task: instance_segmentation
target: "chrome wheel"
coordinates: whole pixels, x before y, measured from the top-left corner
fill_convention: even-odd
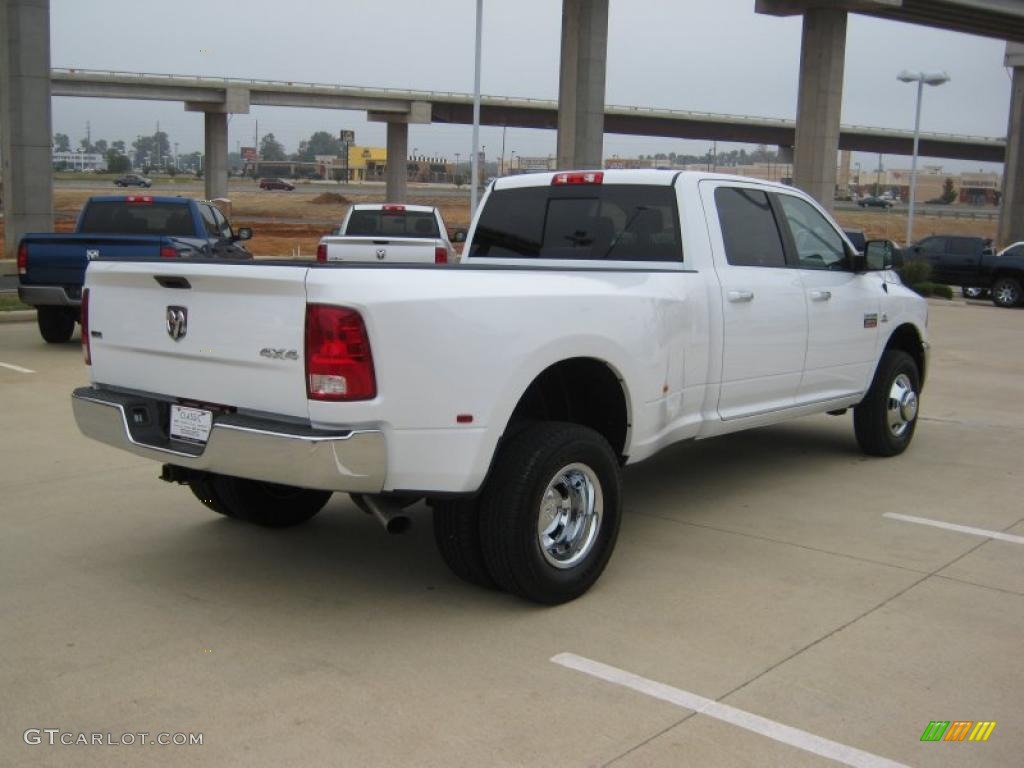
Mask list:
[[[549,564],[560,569],[568,569],[582,561],[592,549],[600,530],[603,513],[603,497],[601,485],[594,471],[583,463],[574,463],[561,468],[549,482],[541,498],[537,526],[537,537],[542,555]]]
[[[916,417],[918,409],[918,398],[910,378],[905,374],[901,373],[893,380],[887,402],[887,421],[890,432],[896,437],[900,437],[904,434]]]
[[[963,288],[962,291],[964,298],[976,299],[981,297],[985,289],[979,288]]]
[[[1017,304],[1020,298],[1020,292],[1016,283],[1011,280],[1001,280],[997,285],[993,292],[995,300],[1000,304],[1004,306],[1013,306]]]

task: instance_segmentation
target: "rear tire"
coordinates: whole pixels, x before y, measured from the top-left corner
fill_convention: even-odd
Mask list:
[[[997,306],[1005,308],[1012,308],[1020,305],[1022,298],[1022,290],[1021,283],[1018,279],[1009,277],[1000,277],[993,283],[992,290],[992,301]]]
[[[961,287],[962,294],[965,299],[979,299],[983,297],[987,289],[974,287]]]
[[[901,454],[910,444],[916,427],[920,386],[920,375],[914,359],[908,354],[900,350],[888,350],[883,353],[870,388],[864,400],[854,408],[854,427],[856,439],[862,451],[869,455],[887,457]]]
[[[609,560],[616,542],[621,516],[619,460],[605,438],[592,429],[577,424],[552,422],[530,424],[513,436],[501,450],[479,502],[481,541],[487,572],[503,589],[533,602],[552,605],[568,602],[584,594],[597,580]]]
[[[438,551],[448,567],[459,578],[471,584],[488,589],[499,589],[487,569],[481,542],[477,498],[460,499],[435,501],[433,505],[433,524],[435,541]]]
[[[298,525],[307,521],[319,512],[331,497],[332,492],[290,486],[210,473],[199,478],[192,479],[189,484],[196,497],[210,509],[223,515],[270,528],[283,528]]]
[[[77,317],[77,311],[73,308],[57,306],[38,306],[37,311],[37,323],[42,337],[48,343],[66,343],[72,338]]]

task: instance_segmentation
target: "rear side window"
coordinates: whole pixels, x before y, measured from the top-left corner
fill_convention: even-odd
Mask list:
[[[949,252],[955,255],[974,255],[981,250],[981,245],[979,241],[968,238],[948,238],[949,248]]]
[[[666,186],[601,184],[566,187],[534,187],[492,191],[482,212],[470,247],[470,256],[480,258],[530,258],[587,260],[682,261],[682,251],[675,188]]]
[[[363,210],[352,211],[344,235],[378,237],[376,236],[435,238],[439,237],[437,222],[434,212]]]
[[[767,195],[761,190],[727,187],[719,187],[714,194],[728,263],[737,266],[786,267],[786,262],[780,232]]]
[[[946,238],[940,237],[930,237],[932,238],[927,238],[920,243],[921,252],[937,254],[945,252],[946,246]]]
[[[128,203],[120,201],[102,201],[88,203],[78,229],[79,233],[98,234],[154,235],[188,236],[193,235],[192,219],[188,206],[184,204],[168,203]]]

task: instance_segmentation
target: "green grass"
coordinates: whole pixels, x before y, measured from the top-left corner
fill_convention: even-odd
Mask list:
[[[32,309],[32,307],[24,304],[19,300],[16,293],[4,293],[0,295],[0,311],[25,310]]]

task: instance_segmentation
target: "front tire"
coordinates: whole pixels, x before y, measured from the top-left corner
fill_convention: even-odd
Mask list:
[[[900,350],[888,350],[883,353],[870,388],[864,400],[854,408],[854,427],[856,439],[862,451],[868,455],[888,457],[902,453],[910,444],[916,427],[919,404],[920,376],[916,363],[910,355]]]
[[[528,425],[512,437],[498,455],[493,472],[480,498],[480,537],[487,571],[500,587],[529,601],[551,605],[565,603],[585,593],[598,579],[614,550],[621,517],[620,476],[618,460],[607,440],[594,430],[575,424],[553,422]]]
[[[270,528],[282,528],[295,526],[305,522],[318,513],[331,497],[332,492],[302,488],[210,473],[193,479],[189,484],[194,495],[207,507],[223,515]]]
[[[66,343],[72,338],[77,318],[77,312],[73,308],[56,306],[38,306],[37,311],[37,323],[41,335],[47,343]]]
[[[997,306],[1005,308],[1012,308],[1020,305],[1022,298],[1022,288],[1019,279],[1008,277],[1000,277],[993,283],[992,290],[992,301]]]

